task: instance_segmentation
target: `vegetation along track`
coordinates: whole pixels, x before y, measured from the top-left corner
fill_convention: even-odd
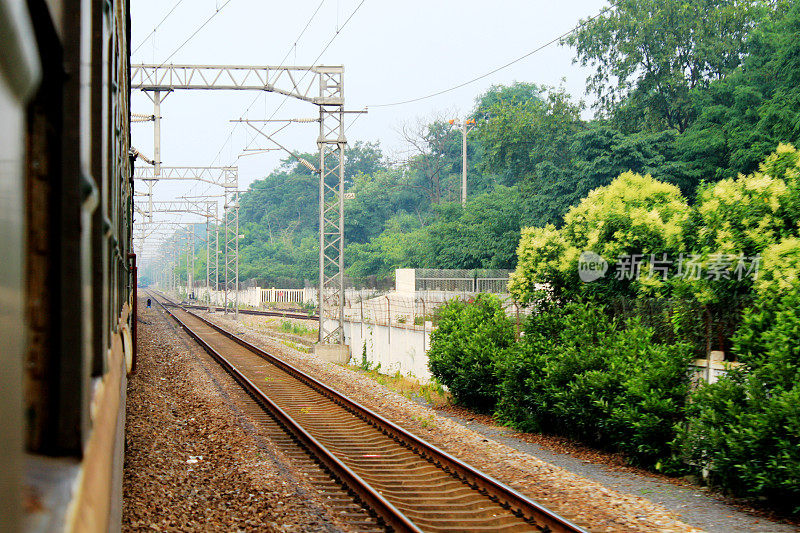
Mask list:
[[[364,504],[371,509],[388,529],[396,531],[509,531],[535,531],[574,532],[583,530],[533,501],[404,430],[297,369],[199,316],[177,306],[168,301],[166,310],[213,357],[308,451]]]

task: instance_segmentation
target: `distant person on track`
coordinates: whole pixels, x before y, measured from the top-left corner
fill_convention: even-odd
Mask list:
[[[149,297],[147,300],[147,308],[151,308],[151,300]]]

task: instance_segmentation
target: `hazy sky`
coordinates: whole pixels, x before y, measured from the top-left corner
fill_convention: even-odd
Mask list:
[[[522,81],[565,86],[575,99],[583,98],[587,70],[572,64],[573,50],[555,44],[505,69],[460,89],[410,104],[382,107],[380,105],[420,97],[458,85],[522,56],[574,27],[582,19],[596,14],[608,3],[604,0],[577,0],[558,3],[538,0],[500,0],[496,2],[461,0],[387,2],[379,0],[301,0],[286,2],[245,0],[132,0],[132,21],[133,63],[167,63],[253,65],[310,65],[339,29],[339,34],[317,63],[345,66],[345,96],[348,109],[368,108],[369,113],[358,118],[347,131],[348,141],[379,141],[387,154],[403,149],[398,130],[401,125],[438,114],[461,116],[471,111],[476,97],[493,85]],[[239,157],[244,146],[268,146],[229,121],[240,117],[266,118],[282,105],[275,118],[316,117],[316,106],[269,93],[234,91],[175,91],[162,104],[162,162],[174,166],[239,165],[241,189],[274,170],[285,154],[277,152]],[[278,135],[280,142],[295,151],[316,151],[316,124],[289,126]],[[150,158],[153,152],[152,123],[134,123],[132,144]],[[189,192],[190,188],[164,182],[156,185],[156,200],[167,200]],[[152,102],[139,91],[133,91],[132,112],[152,114]],[[186,41],[219,7],[220,11],[194,37]],[[177,7],[153,34],[153,29],[177,3]],[[208,186],[195,186],[190,194],[204,193]],[[310,19],[310,23],[301,38],[297,39]]]

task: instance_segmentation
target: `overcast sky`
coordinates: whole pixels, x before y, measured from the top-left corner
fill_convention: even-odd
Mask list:
[[[348,109],[369,109],[369,113],[358,118],[347,130],[348,141],[379,141],[387,154],[403,149],[398,130],[402,123],[428,119],[436,114],[463,116],[472,110],[476,97],[493,85],[521,81],[564,86],[575,99],[585,99],[584,90],[588,70],[572,64],[573,50],[555,44],[501,71],[462,88],[409,104],[385,107],[381,105],[425,96],[463,83],[522,56],[574,27],[580,19],[595,15],[608,3],[604,0],[578,0],[562,2],[535,0],[501,0],[494,2],[467,0],[409,0],[389,3],[381,0],[298,0],[287,2],[250,0],[132,0],[132,49],[132,63],[167,63],[253,65],[310,65],[339,29],[339,34],[317,63],[345,66],[345,96]],[[162,162],[169,166],[239,165],[241,190],[274,170],[285,155],[277,152],[241,157],[243,147],[268,146],[229,121],[238,118],[267,118],[280,106],[275,118],[316,117],[316,106],[269,93],[232,91],[175,91],[162,104]],[[281,144],[300,152],[317,150],[315,125],[291,125],[278,135]],[[150,158],[153,153],[152,123],[133,123],[133,145]],[[156,185],[156,200],[169,200],[179,195],[205,193],[207,186],[184,187],[164,182]],[[153,114],[152,103],[143,93],[133,91],[132,112]],[[193,38],[187,39],[219,8],[219,12]]]

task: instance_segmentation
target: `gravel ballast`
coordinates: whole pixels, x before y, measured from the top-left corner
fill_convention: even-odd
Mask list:
[[[130,377],[127,393],[125,465],[123,483],[123,531],[196,531],[333,532],[350,530],[327,510],[319,495],[271,442],[258,435],[256,422],[238,407],[230,388],[236,386],[228,376],[156,306],[148,310],[142,300],[139,305],[139,350],[136,374]]]

